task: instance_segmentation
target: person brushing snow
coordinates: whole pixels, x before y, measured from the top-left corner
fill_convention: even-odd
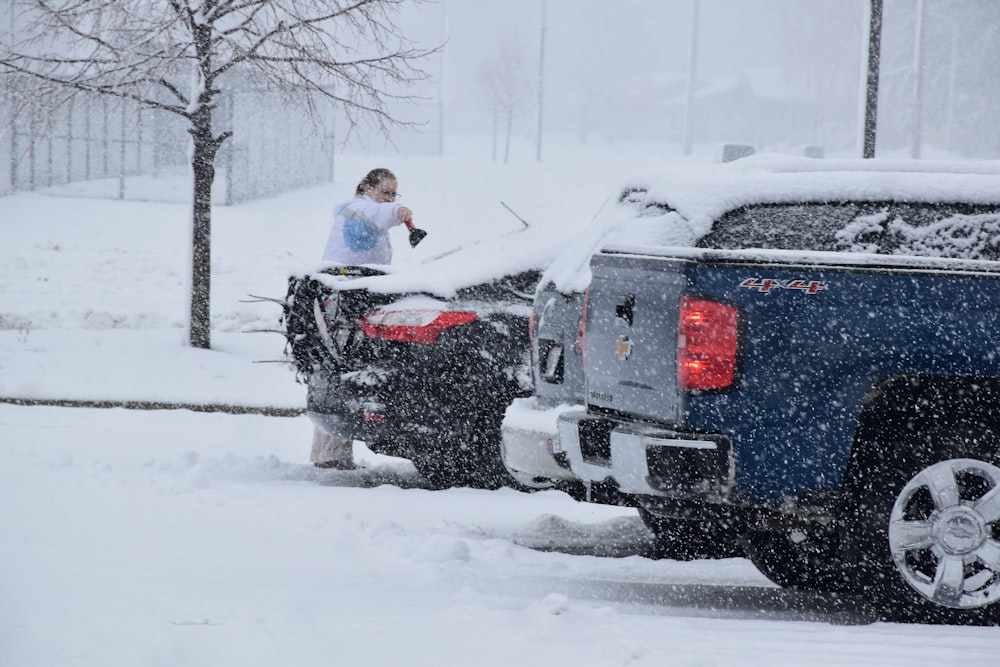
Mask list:
[[[400,224],[405,224],[410,231],[409,244],[414,247],[426,236],[426,232],[413,226],[411,209],[397,203],[397,180],[392,171],[384,168],[377,168],[370,171],[357,185],[354,197],[335,207],[335,219],[323,255],[323,260],[348,265],[379,264],[384,265],[391,263],[393,252],[387,230]],[[315,427],[310,459],[316,467],[349,470],[356,468],[353,459],[353,434],[349,432],[328,432]]]
[[[336,207],[334,220],[323,256],[323,260],[352,265],[367,264],[391,264],[393,250],[388,235],[388,230],[400,224],[405,224],[410,231],[410,244],[415,247],[427,233],[422,230],[415,228],[412,221],[412,210],[397,203],[397,180],[393,172],[384,168],[377,168],[370,171],[358,185],[354,197]]]

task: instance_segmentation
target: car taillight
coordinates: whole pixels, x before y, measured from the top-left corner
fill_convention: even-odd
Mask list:
[[[578,323],[574,347],[574,351],[582,356],[583,369],[586,369],[585,336],[587,311],[588,309],[589,289],[584,291],[583,300],[580,319]]]
[[[684,295],[681,299],[677,346],[678,390],[689,392],[722,390],[735,384],[739,341],[739,314],[735,307],[717,302]]]
[[[395,341],[428,344],[434,343],[444,330],[472,322],[477,319],[476,314],[469,312],[429,310],[425,309],[408,309],[404,310],[378,310],[368,313],[360,319],[360,328],[366,337]]]
[[[535,329],[536,313],[533,307],[528,320],[528,326],[529,344],[534,344],[535,338]]]

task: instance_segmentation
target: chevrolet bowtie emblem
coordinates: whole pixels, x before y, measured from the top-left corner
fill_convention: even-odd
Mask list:
[[[615,352],[618,358],[622,361],[627,360],[631,354],[632,350],[633,344],[627,335],[620,335],[615,344]]]

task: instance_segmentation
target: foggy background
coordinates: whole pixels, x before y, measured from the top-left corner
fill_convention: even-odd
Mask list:
[[[446,151],[450,135],[492,134],[494,121],[480,72],[484,64],[498,59],[501,43],[517,43],[522,77],[532,90],[514,114],[513,133],[534,142],[537,130],[539,59],[544,4],[545,45],[542,102],[543,156],[545,139],[614,144],[622,140],[677,144],[683,140],[694,5],[699,4],[692,134],[694,144],[746,143],[760,150],[799,152],[804,146],[822,146],[826,152],[860,157],[868,31],[868,0],[505,0],[441,0],[408,12],[401,20],[421,46],[446,42],[443,54],[426,68],[437,80],[420,90],[429,108],[443,100],[443,110],[411,109],[402,114],[426,121],[422,134],[432,135],[443,120]],[[909,156],[919,120],[923,154],[943,152],[966,158],[1000,158],[1000,4],[996,0],[884,0],[877,156]],[[922,69],[922,103],[918,105],[917,70]],[[395,137],[400,147],[408,143],[402,133]],[[427,151],[437,146],[428,135]]]
[[[231,77],[215,118],[216,130],[233,129],[218,158],[217,203],[233,203],[331,180],[338,154],[471,155],[512,163],[540,160],[569,148],[597,151],[640,150],[668,157],[689,155],[718,160],[725,144],[745,145],[755,151],[861,158],[870,0],[428,0],[407,6],[396,21],[417,47],[444,46],[423,64],[429,78],[413,88],[391,92],[411,99],[391,101],[390,112],[405,123],[386,139],[364,124],[350,134],[343,116],[330,106],[317,126],[302,108],[292,108],[257,82]],[[884,0],[876,157],[1000,159],[1000,0]],[[54,109],[15,79],[0,84],[0,194],[85,180],[125,177],[187,167],[188,134],[181,119],[113,99],[85,98]],[[9,4],[0,1],[0,30],[14,36],[18,28]]]

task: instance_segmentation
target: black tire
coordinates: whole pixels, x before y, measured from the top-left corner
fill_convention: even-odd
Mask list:
[[[783,588],[820,591],[837,591],[846,588],[840,556],[838,534],[834,532],[817,532],[809,534],[799,529],[780,532],[749,531],[743,539],[745,554],[763,575]]]
[[[875,595],[886,619],[903,621],[985,625],[1000,624],[1000,476],[998,439],[989,432],[952,427],[927,434],[923,443],[909,443],[896,465],[877,466],[857,490],[858,509],[852,529],[852,541],[859,560],[853,584],[856,590]]]
[[[734,530],[724,522],[673,518],[658,516],[641,507],[638,509],[640,517],[647,528],[654,534],[656,541],[656,553],[658,557],[677,560],[716,559],[743,556],[743,551],[737,541]]]
[[[430,488],[438,490],[461,486],[464,486],[463,482],[452,464],[450,452],[446,449],[443,450],[436,448],[423,448],[420,453],[411,455],[411,460],[418,472],[424,479]]]
[[[428,438],[410,458],[418,471],[433,488],[467,487],[485,489],[497,489],[502,487],[521,488],[508,473],[501,458],[500,449],[501,434],[499,425],[488,423],[461,433],[451,433],[434,438]]]

